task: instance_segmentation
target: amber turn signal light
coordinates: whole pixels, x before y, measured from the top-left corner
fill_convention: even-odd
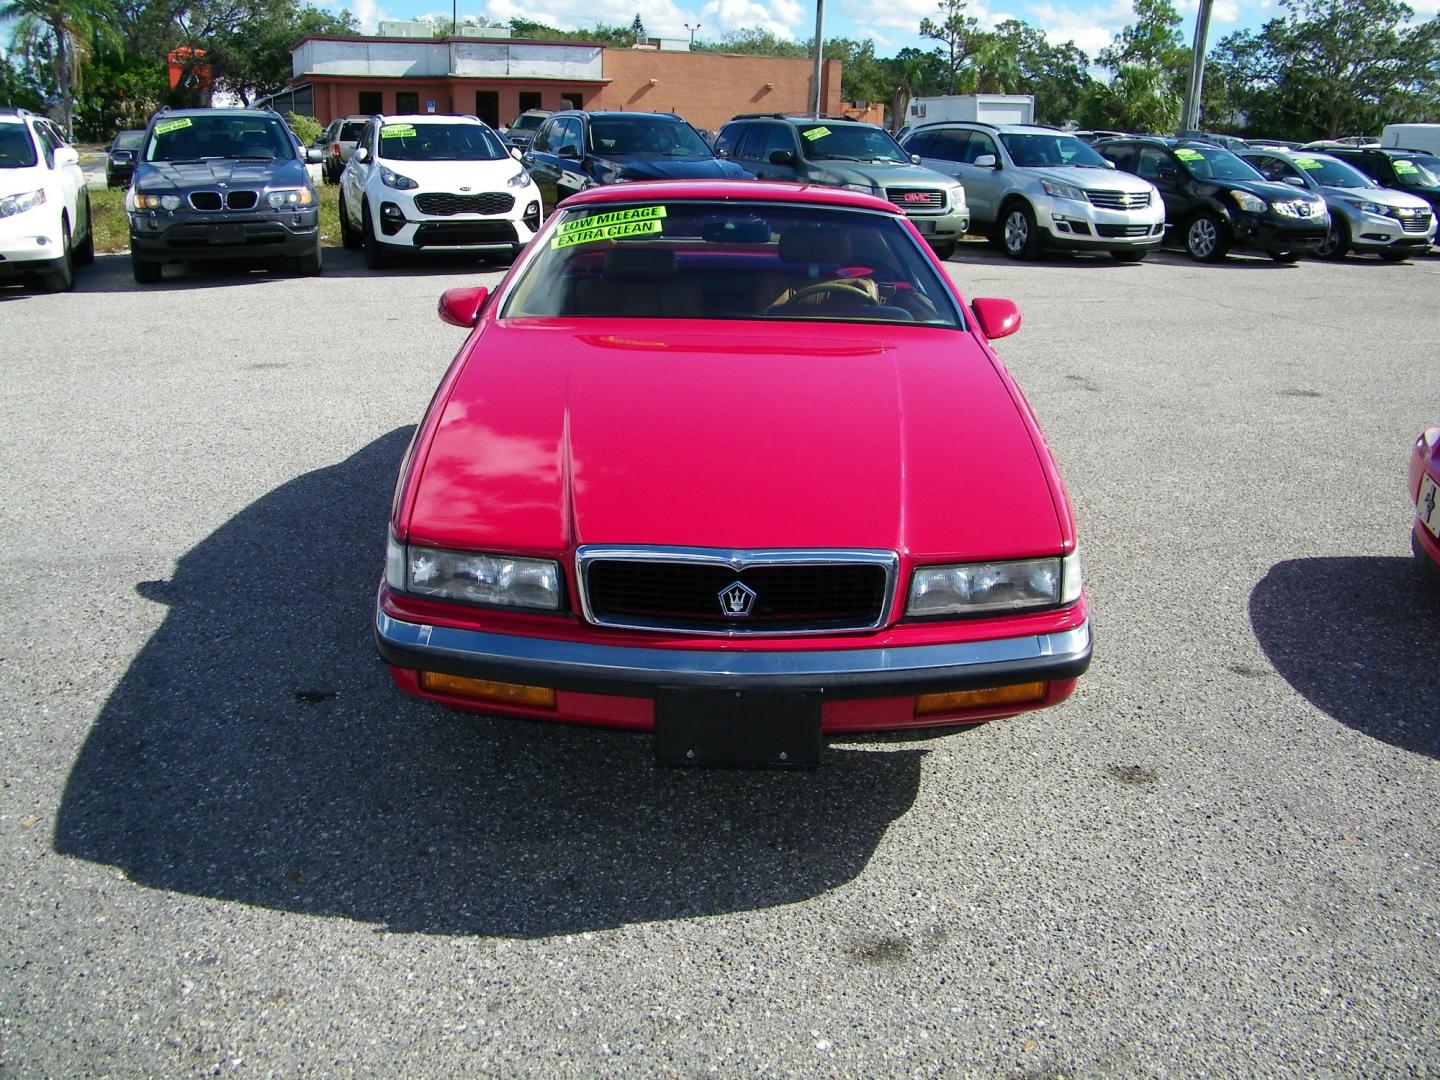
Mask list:
[[[422,670],[420,674],[420,682],[423,689],[436,693],[451,694],[502,703],[554,709],[556,702],[555,691],[550,688],[477,679]]]
[[[1028,703],[1042,700],[1048,692],[1048,683],[1041,681],[992,688],[920,695],[916,698],[915,715],[921,716],[952,712],[981,707]]]

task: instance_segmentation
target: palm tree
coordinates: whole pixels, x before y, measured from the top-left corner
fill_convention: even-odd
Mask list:
[[[88,42],[99,39],[115,39],[113,27],[106,18],[105,0],[5,0],[0,6],[0,24],[12,21],[16,23],[13,39],[28,57],[42,52],[52,58],[57,82],[61,93],[64,124],[67,136],[73,134],[74,95],[80,84],[80,62],[88,52]]]

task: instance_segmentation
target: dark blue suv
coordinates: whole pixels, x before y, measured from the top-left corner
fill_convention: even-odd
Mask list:
[[[565,111],[552,114],[541,126],[521,159],[539,189],[546,216],[564,198],[591,187],[622,181],[672,179],[752,179],[752,174],[739,166],[719,159],[692,126],[675,114]]]

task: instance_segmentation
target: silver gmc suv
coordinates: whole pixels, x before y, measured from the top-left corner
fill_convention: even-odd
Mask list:
[[[984,233],[1015,259],[1035,258],[1044,247],[1110,252],[1117,261],[1139,261],[1162,244],[1166,210],[1157,190],[1146,180],[1117,170],[1082,140],[1058,129],[1035,125],[1001,125],[956,121],[922,125],[909,131],[901,145],[929,168],[962,181],[974,231]]]

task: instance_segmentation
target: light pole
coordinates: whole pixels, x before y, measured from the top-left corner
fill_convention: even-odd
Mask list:
[[[1192,52],[1191,66],[1182,111],[1181,130],[1199,130],[1208,24],[1213,0],[1200,0]]]
[[[823,0],[816,0],[817,8],[815,36],[814,75],[812,114],[817,120],[822,114],[822,95],[821,84],[823,64]]]
[[[697,23],[693,28],[687,23],[681,24],[686,28],[689,33],[690,45],[693,49],[693,45],[696,32],[701,28],[702,24]]]

